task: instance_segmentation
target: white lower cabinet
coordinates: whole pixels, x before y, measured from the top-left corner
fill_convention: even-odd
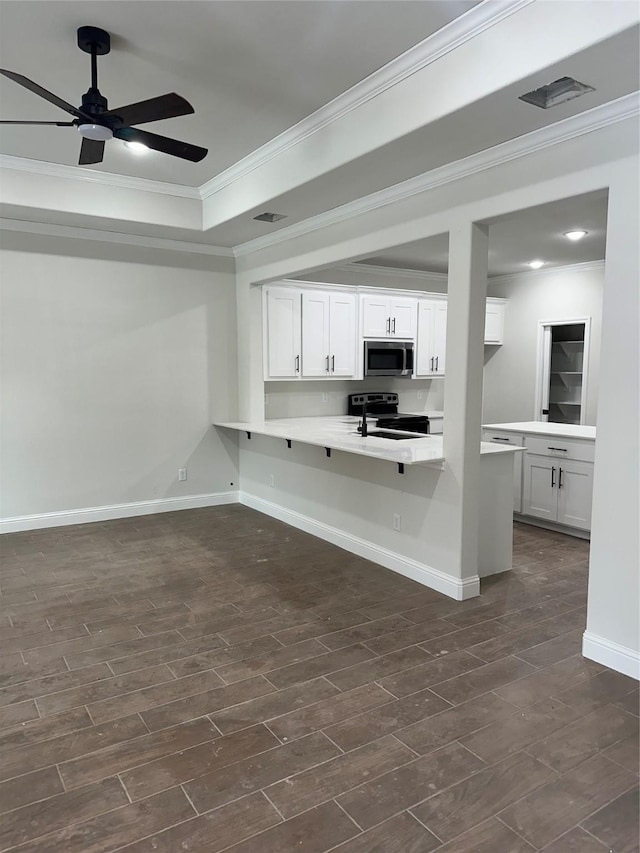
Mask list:
[[[522,514],[586,530],[590,530],[593,481],[593,464],[589,462],[557,458],[529,453],[525,453],[523,484]]]

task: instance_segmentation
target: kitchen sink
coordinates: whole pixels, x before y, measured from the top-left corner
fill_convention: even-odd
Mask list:
[[[405,440],[425,438],[427,436],[425,435],[404,434],[397,432],[377,431],[368,431],[367,435],[373,437],[377,437],[394,440]]]

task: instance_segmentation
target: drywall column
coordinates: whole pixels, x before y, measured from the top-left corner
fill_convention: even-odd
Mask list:
[[[249,421],[261,420],[264,416],[263,344],[262,339],[262,288],[252,285],[250,276],[246,273],[238,272],[236,278],[237,339],[238,345],[238,420]]]
[[[640,200],[638,159],[620,161],[610,184],[600,367],[602,380],[599,388],[587,621],[583,644],[583,655],[640,679],[640,601],[638,525],[639,511],[639,458],[638,445],[639,423],[639,280],[638,245]]]
[[[454,536],[460,547],[457,553],[459,577],[464,579],[478,575],[478,562],[480,482],[480,447],[482,404],[483,351],[488,259],[488,229],[484,226],[465,221],[450,230],[449,241],[448,305],[446,351],[446,379],[444,405],[444,452],[447,466],[458,490],[458,499],[452,509],[452,523]]]

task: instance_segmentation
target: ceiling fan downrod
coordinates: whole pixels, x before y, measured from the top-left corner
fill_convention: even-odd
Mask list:
[[[78,29],[77,34],[78,47],[85,52],[90,54],[91,60],[91,85],[86,94],[82,96],[82,109],[96,119],[109,108],[107,99],[102,96],[98,88],[97,69],[97,55],[107,55],[110,51],[110,34],[100,28],[89,26],[83,26]]]

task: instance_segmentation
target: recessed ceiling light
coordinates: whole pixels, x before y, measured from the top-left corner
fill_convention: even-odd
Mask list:
[[[137,154],[143,154],[149,151],[148,147],[142,143],[138,142],[133,142],[125,141],[124,144],[127,148]]]
[[[573,231],[564,232],[564,236],[568,239],[572,241],[577,241],[581,239],[589,233],[585,230],[571,230]]]
[[[563,77],[558,80],[527,93],[519,97],[519,99],[538,107],[545,109],[561,104],[585,94],[595,91],[594,87],[580,82],[570,77]]]
[[[534,260],[528,263],[528,265],[533,269],[538,269],[544,266],[545,262],[541,260]]]
[[[272,212],[265,212],[252,218],[257,221],[263,221],[272,223],[286,218],[286,215],[276,213]]]

